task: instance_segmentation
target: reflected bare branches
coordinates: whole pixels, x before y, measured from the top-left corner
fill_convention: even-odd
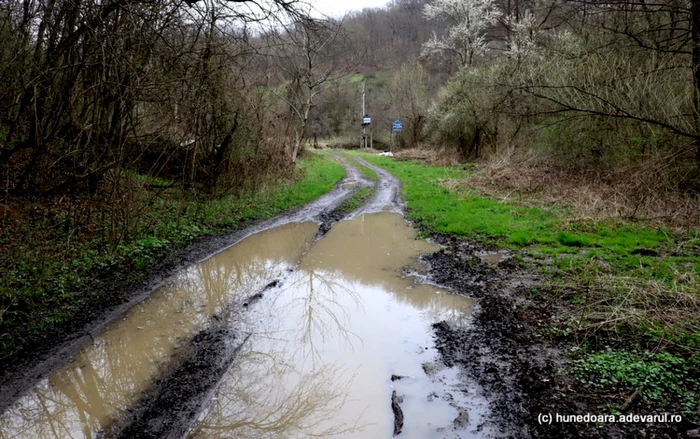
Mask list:
[[[435,249],[432,245],[414,239],[415,234],[399,214],[374,214],[337,224],[325,237],[311,246],[318,227],[314,224],[287,225],[254,235],[228,250],[181,273],[174,282],[152,293],[149,299],[131,309],[123,320],[116,322],[89,347],[8,411],[0,420],[0,438],[92,438],[148,387],[164,366],[179,361],[178,347],[184,345],[215,316],[220,324],[240,323],[240,331],[250,335],[192,432],[191,437],[258,439],[326,437],[364,438],[363,428],[373,424],[372,437],[391,431],[389,404],[380,409],[376,401],[388,401],[391,374],[400,367],[402,375],[416,376],[422,373],[421,358],[415,357],[431,339],[430,323],[441,319],[460,326],[468,318],[471,302],[431,285],[418,284],[413,277],[400,276],[401,268],[415,261],[419,254]],[[245,313],[238,306],[278,277],[285,279],[280,286],[266,291],[254,306],[245,307]],[[296,270],[290,274],[286,269],[296,264]]]
[[[324,365],[306,372],[293,367],[285,360],[294,354],[282,349],[262,354],[252,346],[228,372],[223,384],[205,412],[188,436],[192,438],[286,439],[316,437],[323,438],[342,437],[348,433],[362,430],[359,420],[351,423],[338,424],[329,422],[347,403],[349,389],[355,376],[334,365]]]
[[[250,236],[233,247],[184,271],[169,284],[153,292],[148,299],[130,309],[123,319],[115,322],[89,346],[80,352],[69,362],[21,399],[0,418],[0,438],[89,438],[112,423],[112,419],[133,402],[163,370],[164,366],[181,360],[178,348],[186,343],[209,322],[214,314],[222,314],[228,321],[232,306],[263,286],[267,278],[282,273],[290,265],[295,263],[315,235],[317,226],[312,223],[287,225]]]
[[[297,340],[304,358],[310,356],[313,361],[321,360],[322,354],[316,345],[323,345],[334,339],[344,344],[344,348],[353,349],[353,342],[362,344],[362,339],[349,329],[352,312],[363,312],[363,305],[361,297],[339,276],[320,270],[305,269],[298,271],[287,288],[288,294],[281,294],[277,300],[288,300],[288,310],[298,316]]]

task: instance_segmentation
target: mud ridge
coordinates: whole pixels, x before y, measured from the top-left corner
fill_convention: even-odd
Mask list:
[[[547,386],[548,379],[554,372],[555,356],[548,356],[550,349],[542,345],[530,328],[522,322],[517,313],[518,303],[513,298],[509,285],[524,274],[513,269],[505,260],[497,267],[491,267],[475,255],[481,249],[475,245],[446,235],[432,235],[433,240],[448,248],[422,258],[430,267],[428,277],[436,283],[447,286],[454,292],[479,299],[479,304],[471,327],[466,329],[453,328],[445,322],[436,323],[433,327],[435,332],[436,346],[444,363],[449,366],[458,365],[479,383],[488,397],[491,411],[490,421],[505,437],[524,438],[531,437],[531,396],[533,392],[543,391]]]
[[[316,219],[319,224],[319,229],[316,238],[317,240],[324,236],[332,227],[336,223],[344,219],[348,214],[347,209],[345,209],[342,203],[339,206],[331,210],[321,213]],[[358,189],[354,187],[353,192]]]
[[[373,165],[361,158],[355,156],[354,159],[363,166],[374,171],[377,175],[379,179],[376,183],[376,189],[374,194],[368,203],[356,214],[377,212],[386,210],[386,206],[390,206],[391,211],[403,213],[403,206],[400,200],[400,189],[401,185],[398,179],[390,173],[382,168]]]
[[[131,407],[128,413],[106,432],[104,437],[124,439],[133,437],[154,438],[158,437],[171,438],[182,437],[215,391],[224,375],[234,361],[237,353],[245,340],[232,350],[231,345],[237,335],[232,328],[236,326],[235,319],[224,319],[218,315],[207,327],[198,334],[179,355],[185,358],[177,363],[182,365],[163,372],[160,379],[151,386],[136,404]],[[353,212],[344,207],[344,203],[357,188],[372,185],[367,180],[363,181],[355,174],[358,184],[334,207],[323,211],[314,218],[320,225],[316,240],[320,239],[334,224],[363,209],[364,205]],[[245,311],[253,306],[268,292],[272,293],[284,282],[284,278],[278,278],[269,282],[259,291],[243,300],[241,307]],[[392,398],[392,404],[396,417],[395,427],[400,431],[403,425],[403,413],[399,405],[401,398]],[[358,170],[345,163],[350,175]],[[292,272],[290,267],[288,274]]]
[[[164,378],[157,380],[148,392],[136,405],[132,406],[126,415],[108,430],[103,433],[102,437],[123,439],[142,438],[180,438],[184,436],[203,404],[207,401],[249,336],[237,343],[238,336],[232,328],[229,319],[220,314],[215,317],[208,327],[198,333],[190,343],[187,350],[190,351],[188,358]]]
[[[333,207],[321,212],[315,219],[319,224],[319,229],[316,238],[317,240],[324,236],[331,228],[334,224],[348,217],[352,214],[347,207],[346,203],[357,190],[364,187],[376,187],[376,183],[365,179],[357,168],[349,163],[345,158],[337,154],[328,154],[335,159],[345,167],[347,176],[345,180],[355,181],[357,184],[350,188],[350,193],[346,196],[338,203]]]
[[[400,406],[403,398],[398,396],[396,390],[392,390],[391,403],[392,410],[394,414],[394,427],[393,434],[394,436],[398,435],[402,432],[404,421],[404,417],[403,412]]]

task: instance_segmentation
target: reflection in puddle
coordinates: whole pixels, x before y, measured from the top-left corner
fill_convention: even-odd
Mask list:
[[[471,301],[430,285],[416,284],[413,278],[401,276],[401,268],[414,262],[419,254],[437,250],[436,246],[415,238],[415,233],[397,213],[369,214],[337,224],[303,256],[298,268],[280,288],[272,291],[243,316],[245,331],[254,334],[190,432],[191,438],[239,438],[243,439],[329,437],[352,438],[390,437],[393,427],[393,415],[390,405],[392,389],[405,396],[402,406],[406,418],[402,438],[475,437],[474,428],[482,421],[484,406],[472,389],[466,389],[456,370],[438,367],[430,325],[437,320],[446,320],[455,326],[465,324],[473,305]],[[466,428],[454,430],[455,419],[468,420]],[[392,383],[391,374],[405,377]]]
[[[133,402],[159,372],[177,353],[176,348],[196,334],[215,313],[261,289],[267,282],[285,273],[311,244],[317,231],[316,223],[286,225],[250,236],[234,246],[184,271],[171,283],[153,292],[148,299],[132,308],[122,319],[114,323],[89,346],[81,351],[65,366],[57,370],[4,413],[0,421],[0,438],[91,438],[98,431],[109,425],[116,416]]]
[[[221,253],[182,272],[174,281],[152,293],[149,298],[129,311],[65,365],[21,399],[0,418],[0,438],[93,438],[131,405],[168,363],[178,362],[178,347],[184,345],[217,313],[263,289],[274,279],[282,279],[254,305],[240,312],[241,332],[252,334],[189,435],[198,438],[306,438],[311,436],[349,438],[389,437],[394,428],[390,400],[392,389],[405,396],[402,404],[405,420],[402,438],[474,437],[474,429],[481,421],[484,408],[473,387],[467,388],[455,369],[439,367],[432,338],[431,323],[444,319],[454,325],[465,325],[474,303],[434,286],[417,284],[413,278],[400,275],[402,267],[415,265],[417,255],[437,250],[436,246],[415,238],[415,233],[397,213],[367,214],[335,225],[325,237],[314,243],[317,227],[315,223],[290,224],[253,235]],[[454,420],[469,418],[467,428],[454,430]],[[391,382],[391,375],[406,377]]]

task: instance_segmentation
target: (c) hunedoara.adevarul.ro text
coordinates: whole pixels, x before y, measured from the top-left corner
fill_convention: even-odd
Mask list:
[[[583,414],[583,415],[551,413],[540,413],[537,421],[541,424],[564,423],[678,423],[682,421],[682,415],[666,413],[645,415],[637,414]]]

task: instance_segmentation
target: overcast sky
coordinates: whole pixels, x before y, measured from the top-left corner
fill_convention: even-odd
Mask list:
[[[380,7],[385,5],[389,0],[306,0],[317,9],[324,14],[334,17],[341,17],[347,13],[354,10],[361,10],[365,8]]]

